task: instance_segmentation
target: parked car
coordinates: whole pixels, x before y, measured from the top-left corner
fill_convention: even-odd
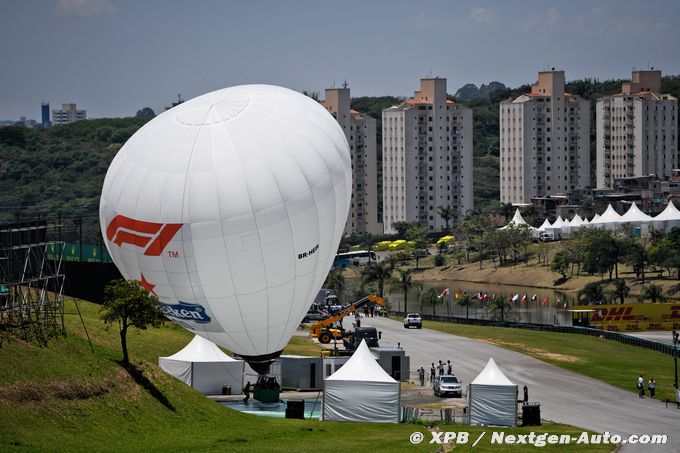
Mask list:
[[[315,321],[318,321],[325,318],[328,314],[328,311],[312,308],[307,312],[307,313],[304,318],[303,317],[302,323],[307,323]]]
[[[417,313],[408,313],[404,319],[404,328],[417,327],[415,328],[421,329],[422,327],[422,320],[421,316]]]
[[[544,242],[548,242],[556,240],[553,232],[542,232],[539,236],[540,241]]]
[[[435,379],[433,387],[434,395],[440,397],[444,396],[451,395],[455,397],[462,397],[462,382],[454,375],[440,375]]]
[[[431,252],[427,249],[422,249],[424,250],[412,251],[409,255],[413,258],[424,258],[431,255]]]

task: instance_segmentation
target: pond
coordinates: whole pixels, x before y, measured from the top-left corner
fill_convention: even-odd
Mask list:
[[[504,320],[509,321],[549,324],[572,325],[571,313],[567,310],[572,308],[576,301],[575,293],[567,293],[550,289],[546,289],[513,285],[474,283],[465,281],[449,280],[424,281],[422,290],[414,289],[408,292],[406,309],[411,312],[416,311],[422,314],[434,314],[444,316],[466,317],[480,319],[499,319],[499,315],[492,310],[490,302],[493,295],[509,300],[517,293],[520,298],[527,294],[527,302],[512,302],[510,312],[505,314]],[[386,294],[393,310],[405,311],[403,291],[396,289],[387,289]],[[468,308],[455,303],[455,294],[464,291],[471,296],[480,293],[488,295],[485,302],[475,299]],[[434,306],[430,303],[421,301],[422,295],[433,288],[439,296],[445,288],[449,288],[450,295],[439,300]]]
[[[277,403],[263,403],[251,398],[247,404],[240,401],[225,401],[220,404],[241,412],[255,415],[281,418],[285,418],[286,402],[280,401]],[[304,400],[305,405],[304,410],[305,419],[319,419],[321,410],[322,398],[320,397],[317,399]]]

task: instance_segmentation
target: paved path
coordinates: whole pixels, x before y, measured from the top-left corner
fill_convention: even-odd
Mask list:
[[[474,379],[492,357],[510,380],[519,385],[520,396],[524,385],[528,385],[530,401],[540,402],[542,419],[573,425],[597,432],[608,432],[625,436],[632,434],[668,434],[669,444],[662,446],[636,446],[628,445],[622,450],[628,452],[680,452],[680,410],[651,399],[639,399],[635,392],[623,390],[602,382],[546,363],[528,356],[479,341],[427,329],[404,329],[402,323],[385,318],[362,318],[362,325],[373,325],[382,332],[381,346],[396,346],[399,342],[411,359],[411,380],[415,380],[415,370],[422,365],[428,370],[430,363],[440,360],[452,360],[454,372],[466,383]],[[635,385],[636,376],[631,375],[631,387]]]
[[[645,331],[643,332],[624,332],[628,335],[634,336],[640,338],[664,343],[668,344],[672,344],[672,331]]]

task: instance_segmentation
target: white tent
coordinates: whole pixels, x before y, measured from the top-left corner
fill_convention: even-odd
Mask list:
[[[671,200],[663,211],[653,218],[652,221],[653,226],[660,229],[663,228],[668,231],[674,227],[680,226],[680,212],[675,206],[672,200]]]
[[[348,361],[338,370],[325,380],[322,410],[322,420],[335,421],[387,422],[399,423],[400,401],[400,384],[384,371],[378,363],[363,340],[360,345]]]
[[[620,221],[621,217],[614,209],[610,203],[605,211],[596,221],[594,218],[591,224],[594,227],[600,227],[608,229],[616,229],[620,225]]]
[[[554,236],[554,239],[559,239],[561,236],[562,232],[562,228],[564,221],[560,215],[550,227],[546,228],[547,233],[548,232],[552,232]]]
[[[197,334],[190,343],[174,355],[167,357],[159,357],[159,367],[171,375],[204,394],[220,394],[224,385],[231,385],[232,394],[241,394],[243,385],[244,361],[234,359],[226,354],[213,343]]]
[[[470,424],[475,425],[515,426],[517,421],[517,407],[518,387],[507,378],[498,367],[491,357],[486,366],[480,373],[468,386],[468,403]]]
[[[506,229],[510,227],[511,225],[517,227],[523,225],[527,225],[520,213],[519,208],[517,208],[514,214],[512,219],[508,222],[509,223],[500,229]]]
[[[648,215],[642,212],[637,206],[634,201],[626,213],[620,217],[620,224],[629,223],[635,228],[641,228],[641,234],[646,235],[647,228],[652,221],[652,218]]]
[[[563,233],[573,233],[577,232],[581,228],[583,224],[583,220],[578,213],[577,213],[571,221],[568,221],[568,226],[566,222],[565,222],[562,229]]]
[[[549,220],[546,218],[539,228],[537,229],[542,232],[547,230],[548,229],[552,226]]]

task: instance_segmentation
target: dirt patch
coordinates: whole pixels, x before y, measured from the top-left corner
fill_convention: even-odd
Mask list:
[[[501,341],[485,339],[476,339],[478,341],[501,347],[511,348],[538,358],[568,363],[574,363],[582,361],[582,359],[578,357],[570,355],[546,351],[540,348],[530,347],[520,343],[505,342]]]

